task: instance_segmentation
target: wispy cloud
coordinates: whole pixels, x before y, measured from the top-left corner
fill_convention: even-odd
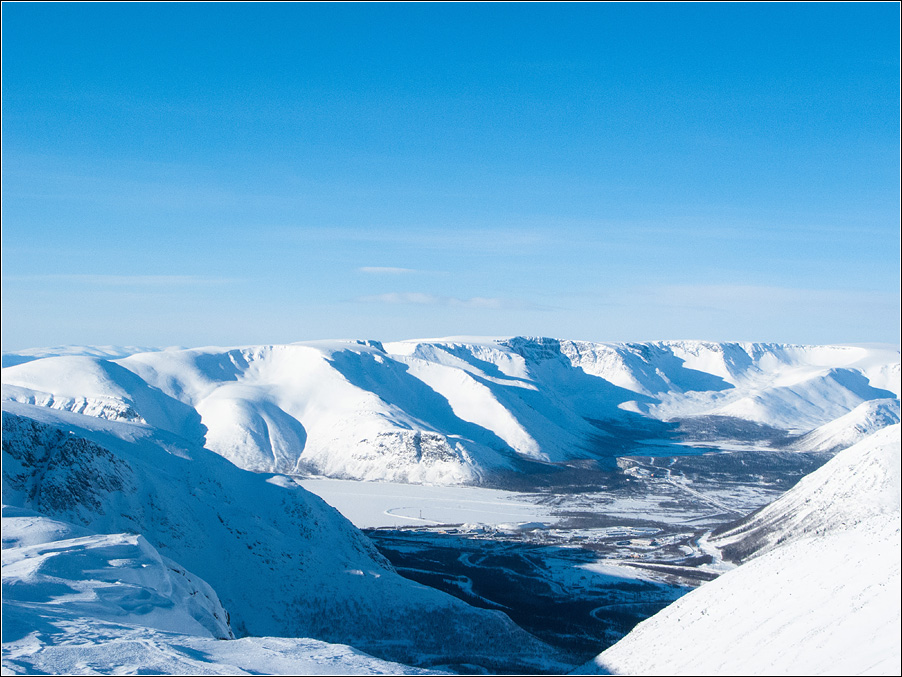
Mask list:
[[[21,275],[5,276],[5,282],[38,282],[80,284],[104,287],[119,287],[126,286],[152,288],[163,288],[219,285],[233,282],[230,279],[188,275],[116,275],[94,274],[49,274],[45,275]]]
[[[397,267],[366,266],[358,268],[358,272],[369,274],[399,275],[425,272],[418,270],[409,268]]]
[[[865,307],[897,301],[898,296],[891,293],[859,290],[814,289],[758,285],[669,285],[647,290],[648,294],[660,302],[671,305],[702,308],[721,308],[735,310],[745,307],[757,307],[778,308],[791,306],[796,307],[836,307],[853,304]]]
[[[339,227],[299,226],[269,226],[256,228],[254,235],[264,241],[283,244],[300,243],[322,243],[351,242],[427,250],[439,250],[443,252],[467,252],[476,255],[493,256],[499,253],[532,252],[549,246],[559,241],[558,232],[550,232],[547,227],[528,226],[495,226],[489,227],[439,226],[433,225],[410,225],[394,227],[356,226]]]
[[[413,292],[398,293],[393,292],[383,294],[357,297],[356,301],[366,303],[376,303],[398,305],[414,305],[460,307],[469,308],[501,308],[510,305],[505,300],[498,298],[474,297],[466,299]]]

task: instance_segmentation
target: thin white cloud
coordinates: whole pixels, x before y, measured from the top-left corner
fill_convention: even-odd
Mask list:
[[[461,306],[473,308],[500,308],[508,305],[504,300],[496,298],[476,297],[472,297],[472,298],[464,300],[452,298],[449,299],[449,305],[456,306]]]
[[[398,293],[394,292],[375,295],[369,295],[356,298],[358,302],[371,303],[425,305],[441,305],[441,298],[433,295],[421,293]]]
[[[358,297],[356,301],[366,303],[378,303],[396,305],[416,305],[476,308],[501,308],[507,305],[502,298],[473,297],[466,299],[413,292],[398,293],[398,292]]]
[[[11,282],[57,282],[75,284],[82,284],[107,287],[126,286],[136,286],[156,288],[165,287],[176,287],[225,284],[231,281],[230,279],[187,275],[114,275],[92,274],[51,274],[47,275],[31,275],[7,276],[5,280]]]
[[[533,252],[549,246],[559,240],[545,228],[521,226],[481,228],[427,226],[390,228],[369,227],[343,227],[329,228],[310,225],[306,226],[261,226],[255,229],[254,236],[267,241],[286,243],[316,243],[355,242],[379,244],[387,246],[398,245],[408,248],[448,251],[464,251],[483,256],[496,255],[500,252],[509,255],[516,252]]]
[[[424,272],[414,269],[399,267],[389,267],[367,266],[358,268],[358,272],[369,274],[375,274],[398,275]]]

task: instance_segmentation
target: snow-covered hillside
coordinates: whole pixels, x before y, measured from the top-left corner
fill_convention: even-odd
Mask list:
[[[684,443],[715,446],[727,441],[742,453],[829,452],[865,437],[774,504],[711,539],[730,558],[751,560],[692,594],[633,632],[624,642],[651,643],[647,629],[683,613],[683,629],[661,644],[688,671],[708,669],[693,652],[716,610],[730,617],[716,628],[736,643],[746,635],[775,649],[756,653],[763,673],[788,651],[783,640],[827,654],[846,635],[875,631],[876,671],[885,670],[885,602],[899,594],[899,351],[860,347],[690,342],[604,344],[517,337],[497,340],[333,341],[235,348],[167,349],[57,349],[10,355],[3,373],[4,593],[4,671],[75,672],[112,662],[165,672],[316,671],[397,672],[397,664],[556,671],[568,670],[567,657],[523,631],[499,612],[478,608],[399,576],[364,535],[324,502],[303,489],[291,474],[430,484],[477,484],[541,469],[535,464],[572,462],[579,472],[601,460],[616,469],[615,457]],[[618,643],[590,669],[646,670],[638,655],[661,656],[658,648],[618,650]],[[769,610],[779,611],[794,629],[773,630]],[[738,613],[763,603],[762,616]],[[899,632],[898,610],[888,626]],[[848,605],[858,609],[850,626]],[[736,670],[727,662],[711,670]]]
[[[524,667],[553,664],[555,652],[514,625],[503,613],[472,608],[457,599],[400,577],[365,537],[332,508],[287,478],[243,471],[212,452],[144,423],[107,420],[46,407],[6,402],[3,414],[3,503],[56,521],[17,531],[17,549],[38,548],[17,566],[33,566],[52,553],[41,549],[42,533],[57,530],[71,556],[49,560],[45,568],[66,562],[73,580],[108,581],[113,576],[131,584],[85,607],[85,615],[106,622],[116,605],[137,614],[144,588],[170,590],[180,601],[190,596],[191,584],[210,602],[197,611],[176,603],[164,593],[157,606],[175,605],[156,623],[143,624],[153,629],[184,632],[190,617],[211,628],[210,616],[222,616],[216,597],[231,617],[231,629],[238,636],[314,638],[353,646],[385,659],[426,666],[454,662],[462,656],[489,666],[500,660],[519,661]],[[191,572],[181,589],[171,587],[171,567],[164,558],[148,569],[138,564],[156,562],[156,552]],[[114,573],[94,580],[92,572],[128,560],[127,571],[139,569],[148,575],[133,580]],[[56,598],[79,586],[59,585],[48,579],[29,594]],[[62,521],[98,534],[79,544],[72,541],[89,533],[57,525]],[[96,597],[98,584],[85,592]],[[201,577],[216,594],[193,578]],[[226,632],[220,627],[210,633],[218,636]]]
[[[880,429],[900,422],[900,403],[898,399],[878,399],[864,402],[850,412],[813,430],[794,442],[791,448],[800,451],[832,452],[849,447]]]
[[[131,534],[95,534],[82,527],[45,517],[29,510],[3,506],[3,674],[109,674],[112,667],[127,672],[132,670],[160,674],[258,674],[262,672],[289,674],[419,674],[426,671],[376,659],[352,648],[308,639],[256,638],[234,639],[228,624],[228,616],[211,587],[176,563],[160,555],[142,536]]]
[[[640,437],[674,441],[693,439],[680,422],[704,420],[705,440],[761,441],[777,429],[800,434],[839,418],[866,401],[899,398],[899,351],[847,346],[805,346],[687,341],[632,344],[607,344],[518,337],[504,340],[418,340],[383,344],[373,341],[334,341],[224,349],[214,348],[144,352],[114,359],[100,355],[62,355],[32,360],[3,370],[3,399],[115,420],[141,422],[211,449],[243,468],[264,472],[307,473],[358,479],[452,484],[478,483],[502,471],[522,468],[522,461],[554,462],[609,457],[629,451]],[[630,440],[619,434],[630,429]]]
[[[881,674],[900,674],[900,593],[900,424],[878,431],[840,454],[769,506],[719,536],[714,543],[742,551],[748,562],[690,593],[636,627],[629,635],[578,671],[620,674]]]
[[[144,537],[134,534],[95,534],[82,527],[51,519],[26,509],[3,506],[3,528],[4,634],[25,634],[35,623],[22,623],[19,631],[8,627],[21,616],[32,616],[39,608],[45,617],[76,619],[82,617],[136,624],[167,631],[225,639],[233,639],[227,614],[210,586],[158,552]]]
[[[840,453],[821,469],[805,477],[791,490],[777,500],[740,521],[717,530],[710,540],[730,559],[740,561],[759,556],[783,544],[847,529],[894,514],[898,517],[900,490],[900,424],[895,424],[878,431]]]
[[[67,356],[94,356],[109,359],[116,359],[142,352],[150,352],[158,350],[158,348],[130,346],[82,346],[71,345],[57,347],[28,349],[16,352],[2,353],[2,367],[8,367],[48,357]]]

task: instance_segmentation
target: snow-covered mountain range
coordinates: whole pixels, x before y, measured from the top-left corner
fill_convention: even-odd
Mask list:
[[[880,430],[842,452],[773,503],[720,533],[711,543],[746,563],[697,589],[635,627],[631,633],[581,669],[579,673],[624,674],[900,674],[902,624],[899,603],[902,587],[900,575],[900,424]]]
[[[865,403],[883,401],[890,416],[871,417],[869,425],[879,427],[898,414],[900,371],[898,350],[859,347],[677,341],[619,344],[518,337],[506,339],[415,340],[381,344],[375,341],[333,341],[232,348],[150,351],[127,349],[46,350],[4,355],[3,400],[145,425],[214,451],[243,468],[263,472],[306,473],[359,479],[454,484],[489,482],[500,473],[522,471],[524,463],[556,463],[642,452],[646,440],[668,443],[722,440],[776,444],[828,424]],[[828,431],[802,442],[801,449],[824,449],[837,434],[835,448],[847,440],[842,431]]]
[[[289,476],[294,474],[451,485],[490,483],[504,473],[527,474],[536,467],[589,459],[613,462],[614,457],[688,444],[829,453],[863,439],[784,499],[714,539],[728,557],[752,560],[728,575],[766,579],[772,558],[790,574],[806,552],[849,559],[855,549],[880,554],[898,540],[899,351],[863,347],[691,342],[609,344],[518,337],[506,339],[445,339],[396,342],[334,341],[248,347],[151,350],[115,347],[50,349],[3,355],[3,485],[4,669],[13,672],[101,672],[111,664],[165,672],[417,672],[413,666],[561,672],[573,666],[571,659],[520,629],[501,612],[477,608],[400,576],[359,530]],[[863,589],[831,583],[837,597],[871,598],[874,561],[867,560]],[[885,474],[895,477],[895,513],[886,518]],[[879,501],[841,509],[878,486]],[[599,665],[620,669],[607,651]],[[898,563],[888,579],[898,595]],[[803,607],[822,603],[806,596]]]
[[[106,623],[213,638],[234,636],[308,638],[350,645],[387,660],[427,666],[456,663],[462,657],[487,667],[512,660],[527,669],[555,664],[556,651],[521,630],[500,612],[474,608],[448,595],[401,577],[365,537],[334,509],[287,478],[244,471],[205,448],[143,423],[88,416],[58,409],[6,402],[3,411],[3,502],[16,520],[8,532],[4,516],[4,651],[13,646],[25,666],[38,667],[26,658],[48,645],[77,644]],[[91,620],[85,627],[73,626],[73,617]]]

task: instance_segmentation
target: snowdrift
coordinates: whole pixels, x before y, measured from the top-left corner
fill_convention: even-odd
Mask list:
[[[94,534],[88,530],[23,509],[3,506],[3,592],[4,638],[18,639],[37,623],[16,623],[16,619],[41,613],[43,623],[51,618],[75,621],[81,617],[137,624],[156,629],[222,639],[233,639],[227,614],[210,586],[158,552],[145,538],[135,534]]]
[[[48,518],[29,510],[3,506],[3,674],[109,674],[111,670],[152,674],[361,674],[420,674],[427,671],[382,661],[351,648],[307,639],[249,638],[235,641],[228,624],[228,616],[209,585],[171,560],[160,555],[143,537],[133,534],[95,534],[82,527]]]

